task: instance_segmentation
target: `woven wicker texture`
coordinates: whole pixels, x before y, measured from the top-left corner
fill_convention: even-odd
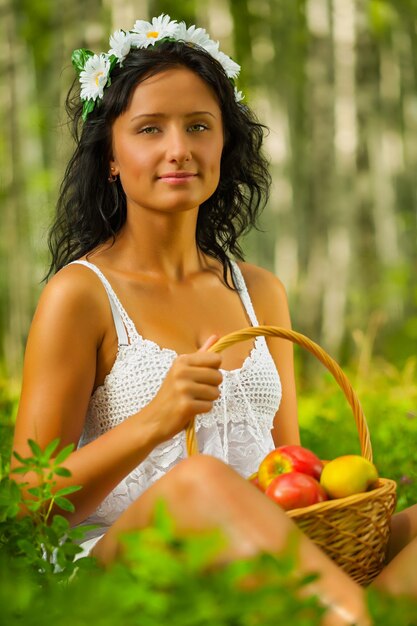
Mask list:
[[[371,491],[339,499],[331,500],[304,508],[292,510],[287,513],[312,540],[321,548],[347,573],[359,584],[367,585],[377,576],[384,566],[390,530],[390,520],[396,506],[396,482],[381,478],[377,487]],[[330,371],[341,388],[352,410],[359,437],[362,456],[372,462],[372,450],[369,431],[361,405],[348,379],[338,364],[318,345],[305,336],[294,331],[273,326],[258,326],[243,329],[223,336],[209,350],[217,353],[236,343],[258,336],[269,336],[287,339],[305,348],[317,358]],[[187,451],[189,455],[198,454],[198,448],[193,421],[186,430]]]

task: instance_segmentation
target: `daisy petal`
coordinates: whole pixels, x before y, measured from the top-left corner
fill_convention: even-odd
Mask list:
[[[130,33],[125,33],[122,29],[114,32],[111,36],[109,41],[111,48],[109,51],[108,55],[115,55],[120,63],[124,62],[123,61],[129,53],[131,48],[131,37]]]
[[[107,55],[103,54],[91,56],[87,61],[83,70],[80,74],[81,92],[80,96],[82,101],[90,99],[95,100],[103,97],[103,92],[104,88],[107,83],[109,75],[110,65]]]
[[[175,20],[171,20],[168,15],[161,14],[158,18],[153,18],[151,23],[141,20],[137,20],[132,31],[132,41],[135,46],[139,48],[146,48],[158,41],[166,37],[178,38],[176,36],[178,25]]]
[[[224,53],[220,51],[218,51],[211,55],[223,66],[223,67],[228,77],[234,79],[239,75],[240,71],[240,66]]]

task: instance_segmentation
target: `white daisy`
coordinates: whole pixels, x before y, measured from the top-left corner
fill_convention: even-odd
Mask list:
[[[202,28],[197,28],[194,24],[187,29],[185,22],[178,23],[178,26],[176,35],[176,39],[189,43],[197,45],[204,48],[208,48],[212,45],[216,45],[210,38],[206,30]]]
[[[115,55],[120,63],[124,62],[123,61],[129,53],[131,48],[131,37],[130,33],[127,33],[122,30],[119,30],[114,32],[111,36],[109,41],[111,48],[109,51],[108,55]]]
[[[234,87],[234,91],[235,97],[236,102],[241,102],[244,98],[245,97],[241,91],[238,91],[236,87]]]
[[[208,43],[204,45],[204,49],[212,56],[214,56],[219,53],[219,47],[220,45],[218,41],[216,43],[215,41],[210,39]]]
[[[211,53],[214,58],[222,65],[228,78],[235,78],[239,75],[240,71],[240,66],[224,53],[219,50],[211,52]]]
[[[107,55],[103,54],[90,56],[87,61],[83,70],[80,74],[81,92],[80,96],[82,100],[86,100],[90,99],[95,100],[103,97],[103,90],[108,80],[110,65]]]
[[[136,21],[131,34],[132,38],[132,44],[140,48],[146,48],[150,45],[152,45],[157,41],[166,37],[176,38],[176,35],[178,24],[176,20],[171,20],[168,15],[161,14],[158,18],[153,18],[151,23],[141,20]]]

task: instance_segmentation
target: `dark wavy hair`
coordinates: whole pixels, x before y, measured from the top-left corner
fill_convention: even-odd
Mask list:
[[[75,79],[67,97],[66,106],[76,147],[75,151],[67,166],[60,190],[55,218],[50,229],[48,243],[52,259],[46,279],[70,262],[92,251],[99,245],[112,238],[113,242],[126,221],[126,197],[119,179],[111,185],[108,180],[112,141],[112,124],[128,107],[135,88],[144,79],[171,68],[186,67],[197,74],[213,89],[221,108],[225,139],[221,160],[219,184],[213,195],[202,204],[197,218],[196,241],[201,251],[222,262],[224,280],[228,286],[226,267],[230,267],[229,252],[241,261],[245,258],[237,240],[252,227],[258,228],[256,219],[268,200],[271,181],[267,161],[261,149],[266,126],[260,124],[251,110],[235,100],[234,88],[220,64],[204,49],[179,42],[165,41],[159,45],[131,51],[123,62],[123,67],[116,65],[111,74],[111,85],[105,89],[103,98],[82,124],[82,104],[79,97],[79,81]]]

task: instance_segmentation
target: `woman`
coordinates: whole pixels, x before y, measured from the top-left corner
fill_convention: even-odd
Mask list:
[[[263,128],[241,101],[233,81],[240,68],[217,48],[205,31],[171,21],[166,15],[147,23],[139,20],[128,34],[118,30],[110,40],[110,54],[97,56],[81,49],[72,56],[80,75],[81,101],[68,100],[78,145],[66,171],[50,241],[53,259],[49,274],[53,276],[42,293],[28,339],[14,447],[21,455],[28,453],[27,440],[32,437],[42,446],[58,436],[62,447],[72,442],[78,446],[65,463],[73,475],[56,485],[82,484],[83,488],[72,497],[77,512],[68,516],[73,524],[98,522],[100,527],[83,546],[106,565],[121,552],[120,532],[149,524],[156,500],[163,497],[180,531],[221,527],[229,541],[221,559],[252,555],[261,550],[281,551],[295,527],[282,511],[244,480],[275,445],[299,443],[291,344],[277,339],[237,344],[220,355],[206,351],[219,336],[252,324],[291,325],[284,288],[275,275],[243,261],[237,239],[255,223],[271,182],[261,150]],[[300,571],[318,571],[321,579],[311,585],[326,603],[365,621],[362,591],[300,532]],[[186,459],[184,429],[194,417],[201,455]],[[339,617],[329,610],[329,619],[338,624]]]

